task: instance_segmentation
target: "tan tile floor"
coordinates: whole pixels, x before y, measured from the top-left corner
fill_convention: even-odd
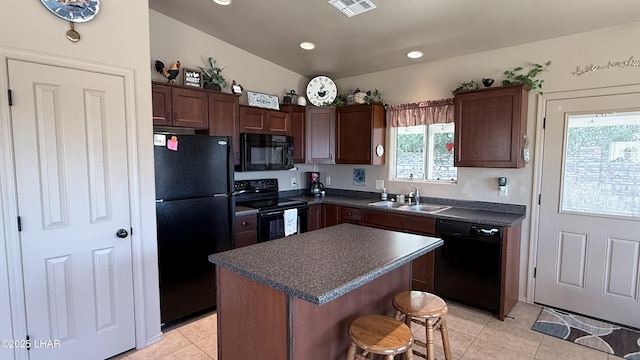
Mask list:
[[[453,358],[457,360],[606,360],[622,359],[604,353],[538,333],[530,329],[542,308],[538,306],[519,302],[504,322],[498,320],[488,313],[475,309],[449,302],[449,312],[447,322]],[[164,333],[162,341],[139,351],[130,351],[110,360],[217,360],[216,321],[215,313]],[[436,360],[444,360],[440,333],[435,332]],[[415,337],[424,341],[424,330],[414,324],[413,328]],[[424,352],[424,348],[416,347],[419,351]]]

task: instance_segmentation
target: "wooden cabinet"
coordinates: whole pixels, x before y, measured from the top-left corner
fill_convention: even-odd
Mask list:
[[[208,102],[207,92],[197,89],[191,89],[183,87],[155,84],[152,85],[153,124],[157,126],[163,126],[184,127],[196,129],[207,129],[209,125]]]
[[[290,120],[290,134],[294,139],[294,148],[293,153],[294,163],[305,163],[306,136],[305,129],[306,108],[303,106],[292,104],[281,104],[281,110],[288,112]]]
[[[455,132],[454,165],[460,167],[519,168],[525,166],[521,155],[524,142],[523,136],[526,134],[528,105],[528,87],[521,85],[515,85],[460,92],[455,95]]]
[[[306,108],[306,163],[329,164],[335,164],[335,132],[336,116],[335,107],[320,107],[310,106]]]
[[[239,114],[239,96],[233,94],[218,92],[208,92],[208,117],[209,125],[207,130],[197,131],[200,133],[215,136],[231,136],[234,155],[234,165],[240,165]]]
[[[498,316],[499,320],[504,320],[505,316],[509,314],[518,301],[519,283],[520,252],[521,232],[521,222],[513,226],[503,228],[503,236],[501,260],[501,267],[500,306]]]
[[[353,105],[338,107],[336,111],[336,163],[341,164],[363,164],[380,165],[385,163],[385,156],[384,151],[380,157],[376,152],[376,148],[380,145],[384,148],[385,140],[385,113],[383,105],[377,104],[364,104],[360,105]]]
[[[317,230],[323,227],[322,224],[322,205],[317,204],[315,205],[310,205],[307,212],[307,231],[312,231]]]
[[[340,210],[339,223],[352,223],[359,224],[361,219],[361,210],[358,208],[342,206],[341,205]]]
[[[406,215],[367,209],[361,210],[361,225],[422,235],[431,236],[435,236],[435,218],[419,216]],[[434,292],[434,253],[433,251],[415,259],[412,263],[412,289],[422,291]]]
[[[162,85],[152,84],[152,117],[154,126],[172,126],[172,115],[173,113],[171,95],[171,87]]]
[[[288,112],[260,108],[242,105],[240,105],[240,133],[254,133],[280,135],[290,135],[290,120]]]
[[[339,224],[339,217],[340,213],[339,210],[339,206],[330,204],[322,204],[322,227],[328,227]]]
[[[257,214],[248,214],[248,215],[235,216],[234,248],[240,248],[240,247],[252,245],[257,243]]]

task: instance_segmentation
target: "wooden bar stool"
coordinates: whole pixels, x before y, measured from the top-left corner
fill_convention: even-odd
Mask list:
[[[349,327],[349,332],[351,339],[351,344],[348,351],[347,360],[368,360],[372,358],[372,354],[384,355],[386,360],[392,360],[396,354],[405,354],[405,359],[412,360],[412,348],[413,338],[410,327],[399,321],[387,316],[381,315],[369,315],[356,318]],[[363,353],[358,353],[360,348]]]
[[[448,308],[444,300],[434,294],[418,291],[407,291],[397,294],[392,301],[395,308],[395,318],[400,321],[405,315],[405,324],[410,327],[412,321],[425,327],[426,333],[426,343],[414,339],[414,343],[424,346],[427,350],[426,355],[414,350],[415,355],[430,360],[434,360],[434,348],[433,335],[434,329],[440,330],[446,360],[452,359],[445,317],[448,311]]]

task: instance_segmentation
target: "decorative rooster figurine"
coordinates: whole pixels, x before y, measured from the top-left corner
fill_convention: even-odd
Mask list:
[[[155,68],[158,73],[160,73],[168,79],[168,82],[173,83],[175,82],[175,80],[179,73],[180,63],[180,61],[177,61],[174,63],[168,68],[166,68],[163,62],[159,60],[155,60]]]

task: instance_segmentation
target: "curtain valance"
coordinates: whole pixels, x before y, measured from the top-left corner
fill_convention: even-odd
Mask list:
[[[424,101],[417,103],[412,103],[392,105],[385,106],[386,112],[386,119],[387,127],[396,127],[407,126],[426,125],[438,123],[448,123],[454,121],[454,98],[449,98],[445,99],[429,101]]]

